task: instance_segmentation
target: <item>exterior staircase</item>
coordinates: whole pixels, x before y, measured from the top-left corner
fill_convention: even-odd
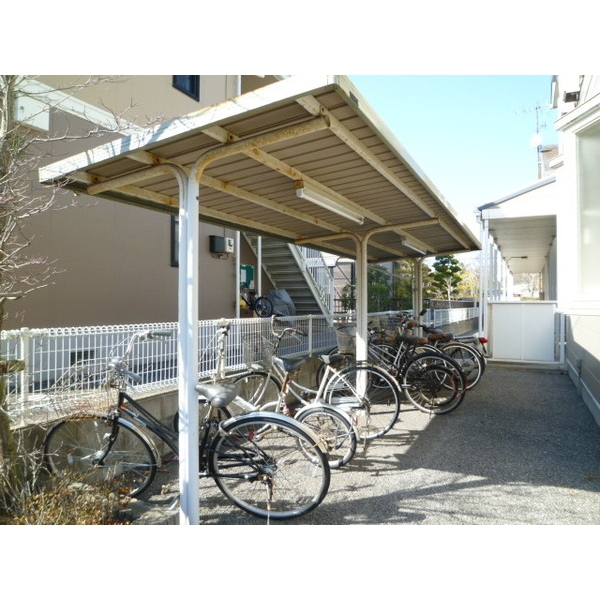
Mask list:
[[[303,248],[274,239],[261,237],[261,258],[263,268],[276,288],[287,292],[295,305],[297,315],[322,314],[327,315],[331,313],[329,301],[331,291],[329,270],[322,259],[320,252],[314,250]],[[258,235],[243,233],[245,238],[258,258]]]

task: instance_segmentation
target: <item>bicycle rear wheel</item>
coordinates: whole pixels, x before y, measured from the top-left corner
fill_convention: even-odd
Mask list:
[[[327,446],[326,453],[330,468],[335,469],[348,464],[355,455],[357,444],[357,437],[355,429],[351,420],[344,412],[329,405],[315,403],[299,410],[294,418],[311,429]]]
[[[238,417],[234,417],[221,425],[221,435],[216,437],[209,451],[209,469],[222,493],[238,507],[258,517],[282,520],[299,517],[316,508],[326,496],[330,481],[330,470],[327,458],[319,446],[319,441],[306,427],[283,415],[262,413],[252,413]]]
[[[417,356],[405,368],[402,375],[402,389],[405,397],[417,408],[423,412],[434,414],[446,414],[456,409],[465,397],[466,387],[464,376],[459,372],[448,367],[444,362]]]
[[[399,416],[401,392],[397,382],[384,370],[375,366],[363,364],[347,367],[333,374],[326,386],[324,393],[325,401],[350,414],[361,439],[374,439],[380,437],[389,431],[395,424]]]
[[[60,476],[71,477],[75,481],[93,485],[106,485],[119,493],[133,497],[138,495],[147,489],[155,477],[158,460],[150,444],[140,432],[128,421],[119,419],[114,429],[105,416],[92,415],[59,422],[48,431],[44,443],[44,459],[50,471]]]
[[[467,389],[472,389],[480,381],[485,368],[485,364],[479,352],[467,344],[456,342],[450,342],[440,347],[443,352],[455,360],[461,368],[467,380]]]

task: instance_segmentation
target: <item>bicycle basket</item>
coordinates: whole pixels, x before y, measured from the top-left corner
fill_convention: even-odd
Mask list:
[[[355,354],[356,346],[356,326],[348,325],[336,327],[336,334],[339,352],[345,354]]]
[[[375,326],[373,338],[380,342],[391,344],[396,343],[399,330],[398,323],[398,319],[395,317],[382,317],[372,324]]]
[[[271,365],[271,360],[274,354],[275,346],[273,342],[259,335],[244,336],[243,342],[244,362],[248,368],[255,368],[257,366],[268,369]]]
[[[105,413],[116,404],[118,395],[117,390],[118,382],[110,381],[107,376],[108,372],[105,365],[80,364],[71,368],[57,380],[48,392],[49,407],[55,414],[57,418],[64,418],[96,412]]]
[[[386,334],[395,334],[397,331],[400,323],[396,316],[391,316],[389,317],[382,317],[380,320],[380,326]]]

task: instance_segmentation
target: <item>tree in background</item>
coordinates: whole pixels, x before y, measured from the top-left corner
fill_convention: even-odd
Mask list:
[[[368,268],[368,312],[381,312],[390,310],[392,302],[392,279],[391,274],[383,269],[375,268]]]
[[[412,307],[412,296],[414,281],[414,270],[412,261],[396,261],[390,270],[380,266],[369,266],[368,271],[368,312],[382,312],[392,310],[408,309]],[[342,288],[339,298],[344,311],[356,309],[356,289],[354,283],[349,283]]]
[[[524,294],[522,294],[522,298],[528,298],[539,299],[541,287],[541,277],[539,273],[520,273],[515,275],[513,281],[515,285],[523,287]]]
[[[112,115],[111,123],[101,126],[90,123],[89,131],[80,135],[71,135],[68,131],[48,133],[31,126],[34,119],[57,107],[43,94],[29,84],[36,83],[30,77],[19,75],[0,75],[0,332],[3,324],[7,304],[50,284],[53,276],[58,271],[47,257],[32,255],[30,249],[31,241],[27,234],[27,220],[46,211],[56,208],[65,208],[70,205],[70,201],[58,203],[57,188],[41,188],[37,182],[38,167],[50,158],[50,143],[78,139],[89,139],[117,133],[131,123],[122,124],[120,116]],[[6,375],[22,370],[23,364],[0,355],[0,476],[0,501],[5,497],[3,484],[10,486],[20,474],[13,460],[18,451],[11,427],[6,402]],[[74,95],[84,88],[101,83],[112,83],[114,79],[106,77],[82,76],[64,93]],[[17,109],[26,101],[34,111],[24,117]]]
[[[40,145],[43,141],[36,131],[28,128],[15,118],[17,113],[17,101],[26,80],[25,76],[1,75],[0,80],[0,331],[3,324],[7,302],[16,300],[46,284],[52,274],[52,267],[47,259],[30,255],[27,250],[30,243],[24,226],[27,219],[51,208],[55,201],[55,190],[44,193],[36,191],[32,183],[32,173],[36,173],[40,158]],[[5,404],[6,390],[6,375],[23,367],[14,361],[7,360],[0,356],[0,464],[3,458],[14,453],[15,449]]]
[[[342,311],[350,311],[355,309],[356,305],[356,286],[353,284],[346,284],[342,289],[340,293],[340,299],[342,306]]]
[[[456,259],[454,255],[438,255],[433,264],[432,285],[439,295],[450,301],[455,295],[457,289],[462,279],[463,265]]]
[[[463,264],[462,278],[457,288],[457,295],[461,298],[479,298],[480,288],[480,269],[478,261],[465,265]]]
[[[434,280],[433,278],[434,272],[430,266],[427,263],[423,262],[421,266],[422,270],[422,276],[423,298],[431,298],[438,297],[439,293],[434,284]]]

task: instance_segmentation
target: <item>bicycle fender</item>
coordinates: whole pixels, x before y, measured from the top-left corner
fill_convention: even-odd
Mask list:
[[[220,424],[220,429],[226,432],[234,424],[242,424],[246,421],[250,422],[254,421],[257,417],[276,426],[278,422],[285,424],[293,428],[297,428],[303,431],[324,454],[327,450],[325,442],[318,437],[312,430],[303,424],[288,416],[280,413],[266,413],[263,411],[255,411],[247,414],[233,416]]]

